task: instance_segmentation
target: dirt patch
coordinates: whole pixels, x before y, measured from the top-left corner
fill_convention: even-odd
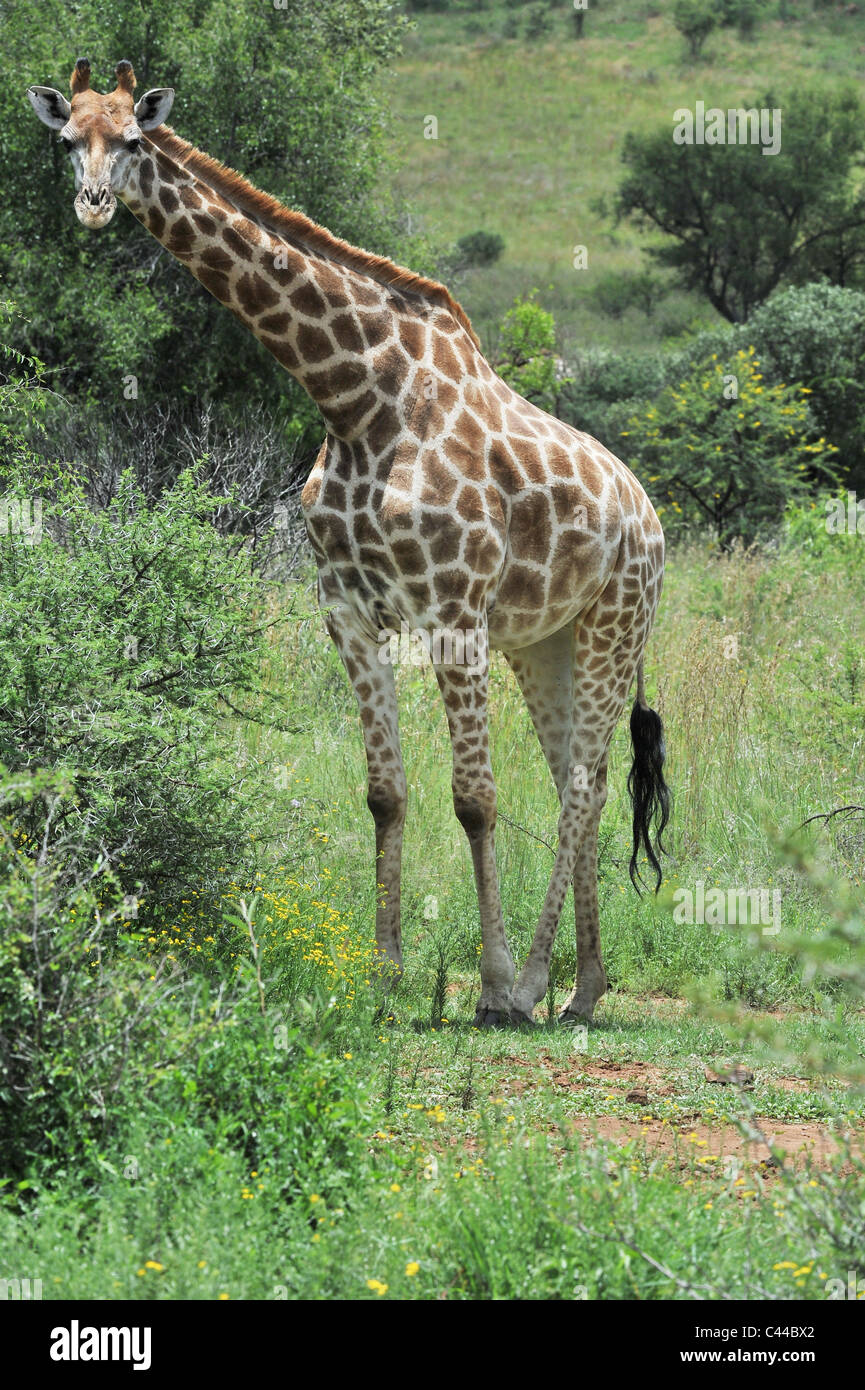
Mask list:
[[[789,1165],[798,1168],[810,1165],[824,1168],[842,1148],[839,1138],[818,1122],[781,1122],[774,1120],[757,1121],[767,1142],[746,1139],[733,1124],[710,1125],[698,1119],[686,1118],[665,1122],[650,1117],[640,1120],[612,1117],[579,1116],[569,1119],[568,1131],[590,1138],[598,1138],[621,1145],[636,1139],[650,1156],[676,1157],[682,1167],[703,1166],[698,1160],[711,1158],[714,1162],[705,1164],[707,1171],[716,1172],[718,1164],[732,1157],[755,1166],[765,1163],[771,1173],[772,1149],[780,1150]],[[850,1133],[851,1149],[860,1157],[865,1150],[862,1132]]]
[[[521,1094],[543,1082],[551,1082],[563,1090],[578,1091],[593,1081],[607,1083],[613,1089],[640,1090],[646,1092],[650,1100],[673,1095],[682,1086],[674,1084],[670,1074],[671,1069],[640,1061],[621,1062],[608,1059],[576,1056],[566,1062],[545,1052],[533,1057],[510,1057],[497,1060],[496,1064],[505,1070],[500,1082],[504,1093]],[[791,1076],[757,1076],[757,1083],[781,1090],[804,1093],[812,1089],[815,1083],[806,1078]],[[753,1089],[753,1072],[732,1068],[734,1079],[741,1077],[745,1089]],[[704,1068],[703,1077],[706,1081],[728,1082],[723,1068],[717,1075]]]
[[[638,1062],[618,1063],[613,1061],[581,1059],[575,1063],[577,1073],[562,1070],[560,1062],[551,1076],[553,1083],[565,1089],[578,1090],[584,1086],[586,1077],[602,1081],[618,1089],[642,1089],[655,1095],[668,1094],[673,1090],[661,1069],[646,1063]]]
[[[603,1058],[591,1058],[577,1053],[565,1063],[562,1058],[556,1058],[548,1052],[541,1052],[535,1058],[511,1057],[502,1060],[507,1067],[529,1068],[540,1072],[561,1084],[572,1084],[576,1086],[588,1076],[604,1080],[638,1081],[646,1085],[660,1084],[665,1078],[662,1069],[641,1061],[622,1062]]]

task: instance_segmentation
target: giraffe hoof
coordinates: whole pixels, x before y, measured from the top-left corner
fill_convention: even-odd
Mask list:
[[[575,1012],[568,1009],[563,1009],[558,1015],[557,1019],[558,1025],[565,1027],[575,1027],[587,1025],[592,1022],[592,1014],[588,1011]]]
[[[534,1028],[537,1026],[532,1015],[518,1008],[512,1008],[509,1015],[509,1019],[512,1026]]]
[[[507,1021],[507,1015],[502,1010],[491,1008],[481,1005],[476,1010],[474,1021],[475,1028],[493,1028],[498,1027]]]

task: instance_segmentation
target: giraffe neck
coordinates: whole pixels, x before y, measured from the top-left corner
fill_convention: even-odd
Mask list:
[[[303,244],[303,227],[321,231],[299,214],[295,215],[300,235],[292,235],[238,206],[197,167],[186,168],[182,159],[145,139],[142,154],[120,196],[137,219],[221,302],[234,313],[307,391],[323,414],[329,433],[350,442],[371,433],[374,449],[376,424],[385,410],[389,435],[403,422],[417,394],[403,389],[414,360],[422,361],[425,333],[406,330],[406,318],[421,319],[394,289]]]

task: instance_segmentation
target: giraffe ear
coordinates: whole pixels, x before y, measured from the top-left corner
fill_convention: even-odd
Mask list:
[[[27,91],[27,96],[38,118],[51,129],[59,130],[68,122],[71,112],[70,102],[56,89],[40,86],[31,86]]]
[[[141,130],[147,130],[152,129],[164,123],[172,107],[175,94],[173,89],[152,89],[144,94],[140,100],[135,104],[134,112],[137,123]]]

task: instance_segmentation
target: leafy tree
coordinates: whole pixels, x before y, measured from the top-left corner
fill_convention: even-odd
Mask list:
[[[693,60],[697,60],[709,35],[717,25],[716,6],[713,0],[676,0],[673,9],[673,22],[686,41],[689,55]]]
[[[723,547],[739,536],[748,540],[779,521],[788,503],[805,497],[809,476],[831,477],[834,450],[816,430],[801,386],[766,384],[753,346],[722,362],[715,354],[676,386],[666,388],[654,402],[630,421],[628,430],[622,432],[630,446],[630,457],[653,495],[667,498],[658,511],[672,531],[684,526],[711,526]]]
[[[801,91],[780,104],[768,93],[758,105],[783,112],[782,147],[776,155],[764,155],[759,144],[676,144],[668,130],[626,136],[622,157],[628,171],[618,191],[616,214],[665,233],[670,240],[647,253],[660,264],[672,269],[683,287],[701,290],[720,313],[733,322],[742,322],[781,283],[825,275],[838,284],[855,284],[862,280],[865,263],[865,194],[856,186],[855,171],[865,145],[862,105],[853,92]]]
[[[505,248],[505,243],[500,234],[480,230],[460,238],[455,245],[460,265],[467,267],[483,266],[491,264],[498,260]]]
[[[245,0],[82,0],[74,6],[41,6],[30,1],[7,7],[4,16],[4,81],[0,90],[0,154],[5,172],[5,193],[0,210],[0,279],[27,312],[32,326],[19,346],[43,359],[67,387],[89,391],[104,401],[122,400],[124,375],[136,375],[141,400],[205,393],[240,399],[300,393],[286,373],[216,301],[121,208],[111,225],[96,236],[78,226],[72,208],[73,183],[68,158],[53,135],[28,115],[23,92],[31,82],[65,88],[72,63],[80,52],[92,57],[95,87],[113,85],[113,64],[127,56],[136,70],[140,92],[155,85],[176,87],[175,118],[180,133],[276,196],[353,241],[413,262],[421,271],[433,268],[425,242],[406,243],[399,231],[395,211],[381,201],[378,179],[383,153],[385,110],[377,75],[398,49],[404,21],[386,0],[285,0],[284,6]]]

